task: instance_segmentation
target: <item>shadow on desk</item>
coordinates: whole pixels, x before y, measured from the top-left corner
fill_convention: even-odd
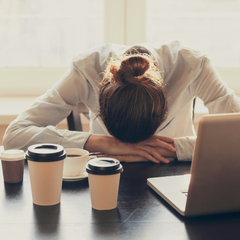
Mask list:
[[[21,182],[19,183],[14,184],[8,183],[4,183],[5,194],[5,198],[13,199],[20,198],[21,198],[22,194],[22,187],[23,183]]]
[[[34,219],[36,230],[39,235],[45,236],[54,235],[58,235],[60,218],[60,204],[59,204],[52,206],[38,206],[34,204],[33,205],[33,211]]]
[[[223,214],[211,216],[198,217],[187,219],[184,220],[185,225],[187,233],[190,239],[198,240],[202,239],[206,239],[229,240],[233,240],[238,239],[240,222],[240,213],[226,213],[228,214]]]

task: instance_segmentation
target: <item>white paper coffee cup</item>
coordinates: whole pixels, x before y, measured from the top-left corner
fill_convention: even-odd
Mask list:
[[[76,148],[65,148],[66,153],[66,157],[64,161],[63,174],[63,178],[68,178],[82,176],[80,175],[86,173],[86,165],[89,159],[89,153],[87,150]]]
[[[87,165],[86,170],[88,173],[88,178],[91,198],[92,208],[98,210],[111,210],[117,208],[117,203],[119,187],[120,175],[123,170],[122,166],[118,160],[111,158],[96,158],[89,161]]]
[[[66,152],[62,146],[55,144],[37,144],[29,147],[26,153],[26,157],[28,161],[28,165],[30,177],[31,186],[33,202],[34,204],[44,206],[57,205],[61,200],[62,180],[63,170],[63,166],[64,160],[66,156]]]

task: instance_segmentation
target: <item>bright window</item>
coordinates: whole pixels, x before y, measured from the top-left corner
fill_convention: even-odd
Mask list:
[[[104,0],[13,0],[0,0],[0,46],[0,68],[13,67],[58,67],[69,66],[73,58],[82,52],[92,47],[104,43]]]
[[[176,39],[180,40],[185,46],[194,48],[209,55],[223,80],[240,96],[240,32],[238,24],[240,20],[240,0],[0,0],[0,86],[0,96],[25,96],[30,94],[34,96],[42,94],[58,80],[70,65],[73,58],[89,48],[108,42],[131,45],[146,42],[152,42],[167,43]]]
[[[212,60],[215,66],[223,66],[240,67],[240,29],[239,25],[240,21],[240,0],[154,0],[146,0],[147,11],[146,24],[146,37],[148,42],[154,42],[158,41],[162,43],[167,43],[176,39],[181,41],[185,46],[197,49],[204,53],[207,53]]]

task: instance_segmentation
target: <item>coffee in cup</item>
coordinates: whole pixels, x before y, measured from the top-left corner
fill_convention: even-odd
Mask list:
[[[65,149],[66,153],[66,158],[64,161],[63,174],[63,178],[69,178],[78,177],[84,174],[86,175],[86,165],[89,159],[89,153],[87,150],[76,148],[67,148]]]
[[[37,205],[46,206],[55,205],[60,203],[62,186],[63,166],[64,160],[66,156],[66,152],[62,146],[57,144],[50,144],[36,144],[29,147],[26,153],[26,158],[28,161],[29,172],[32,192],[33,203]]]
[[[122,166],[118,160],[113,158],[97,158],[89,160],[86,169],[88,173],[88,178],[91,198],[92,208],[98,210],[108,210],[115,209],[117,206],[118,191],[119,189],[120,174],[123,170]]]
[[[1,153],[0,158],[2,162],[2,169],[4,180],[4,182],[9,183],[18,183],[23,181],[24,166],[25,158],[25,154],[23,150],[13,149],[11,150],[6,150],[2,152]]]

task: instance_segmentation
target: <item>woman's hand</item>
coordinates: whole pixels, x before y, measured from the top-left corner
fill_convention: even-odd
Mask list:
[[[156,163],[162,162],[167,163],[170,161],[164,157],[176,157],[176,150],[173,145],[174,138],[158,136],[154,136],[149,139],[142,142],[136,144],[124,143],[118,140],[113,137],[104,135],[91,135],[87,141],[84,148],[90,152],[98,152],[105,153],[109,157],[113,157],[121,161],[130,162],[148,161],[152,161]]]

